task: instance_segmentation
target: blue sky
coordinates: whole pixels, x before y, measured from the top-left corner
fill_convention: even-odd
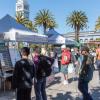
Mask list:
[[[71,14],[70,13],[74,10],[80,10],[85,11],[85,12],[88,17],[89,22],[88,23],[89,28],[85,30],[88,31],[93,31],[95,26],[95,23],[98,17],[99,15],[100,17],[100,0],[28,0],[28,1],[30,5],[30,19],[33,20],[36,15],[36,12],[37,14],[38,10],[45,9],[49,9],[51,11],[55,18],[58,25],[59,26],[55,29],[60,33],[65,33],[73,31],[69,26],[66,26],[66,22],[65,21],[67,16]],[[0,0],[0,19],[7,14],[9,14],[14,17],[15,15],[15,6],[16,0]],[[38,29],[41,31],[41,28]]]

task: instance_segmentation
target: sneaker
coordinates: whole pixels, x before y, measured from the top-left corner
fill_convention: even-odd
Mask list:
[[[66,85],[68,84],[68,81],[66,80],[64,80],[63,84]]]

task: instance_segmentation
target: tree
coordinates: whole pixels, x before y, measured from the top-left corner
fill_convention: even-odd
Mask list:
[[[100,17],[98,17],[97,22],[96,20],[95,30],[100,30]]]
[[[54,18],[53,17],[53,16],[49,10],[43,9],[44,10],[39,10],[39,11],[36,16],[35,19],[35,24],[41,26],[43,26],[44,32],[45,35],[46,31],[46,30],[49,26],[50,28],[51,22],[55,22]]]
[[[16,21],[21,24],[25,26],[25,25],[28,21],[28,19],[24,18],[22,14],[21,13],[17,13],[16,16]]]
[[[79,41],[79,34],[80,30],[82,30],[87,27],[88,18],[87,17],[85,13],[86,12],[80,11],[73,11],[70,16],[68,16],[66,20],[67,24],[67,25],[71,26],[71,29],[72,27],[75,31],[75,39],[78,43]]]
[[[36,25],[33,24],[32,21],[28,21],[25,25],[25,27],[33,31],[34,32],[38,32],[37,27],[36,29]]]
[[[52,22],[51,20],[48,24],[47,28],[51,29],[57,27],[58,26],[54,20]]]
[[[20,13],[17,13],[16,16],[16,21],[21,24],[25,26],[27,28],[35,32],[39,32],[38,31],[36,27],[37,26],[33,24],[32,21],[29,20],[25,18],[22,17],[24,16]]]

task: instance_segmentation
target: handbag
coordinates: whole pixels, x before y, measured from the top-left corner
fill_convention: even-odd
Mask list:
[[[73,62],[72,64],[71,62],[68,66],[68,73],[73,73],[75,70]]]
[[[56,57],[53,64],[52,65],[53,72],[55,73],[59,72],[59,67],[58,62],[58,58]]]

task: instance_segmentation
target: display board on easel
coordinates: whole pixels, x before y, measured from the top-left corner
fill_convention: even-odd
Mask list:
[[[7,46],[5,46],[5,42],[0,42],[0,55],[1,65],[4,66],[8,67],[12,67],[12,64],[9,52],[9,50]]]

